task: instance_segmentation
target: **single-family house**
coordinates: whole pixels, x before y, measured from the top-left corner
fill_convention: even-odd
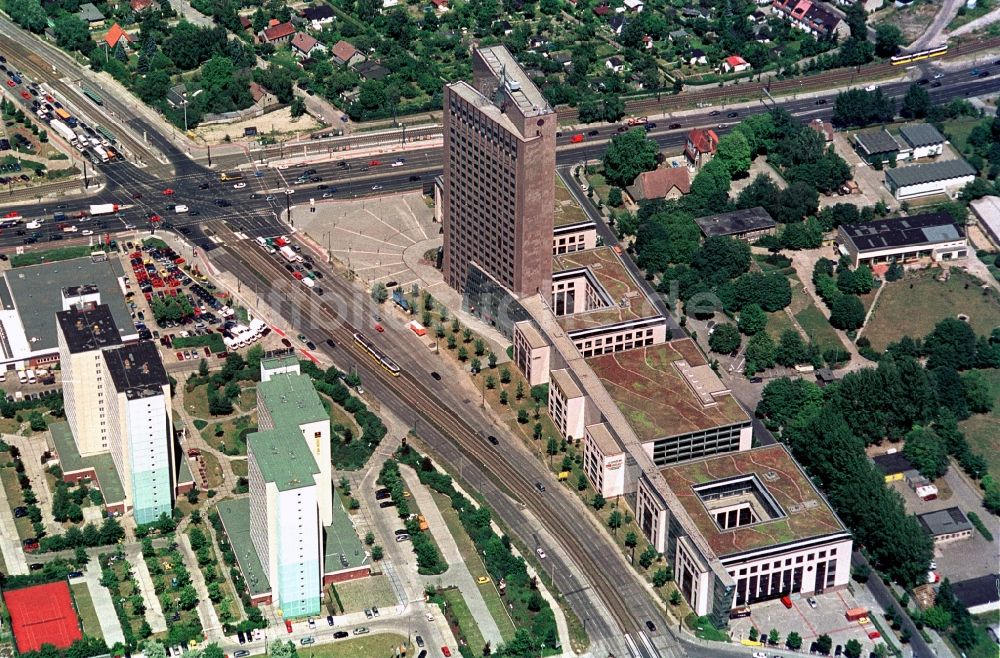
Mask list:
[[[642,0],[624,0],[624,6],[628,11],[636,13],[641,13],[644,8],[644,4]]]
[[[680,28],[675,30],[668,33],[668,40],[673,42],[688,38],[688,33],[684,28]]]
[[[270,91],[255,82],[250,82],[249,89],[252,97],[254,101],[254,105],[260,110],[265,111],[269,108],[279,104],[277,97]]]
[[[295,32],[294,26],[289,22],[277,23],[270,26],[259,32],[258,36],[260,43],[267,43],[275,45],[290,42]]]
[[[773,0],[772,5],[776,14],[788,21],[795,27],[817,37],[827,37],[835,33],[841,33],[846,25],[841,21],[840,17],[828,8],[812,0]]]
[[[623,28],[624,28],[626,21],[624,14],[616,13],[609,21],[609,27],[616,35],[620,36]]]
[[[721,67],[724,72],[729,73],[739,73],[750,70],[753,67],[744,59],[737,55],[731,55],[724,59]]]
[[[624,60],[620,57],[616,56],[612,56],[605,61],[606,68],[616,73],[620,73],[624,70],[625,66]]]
[[[149,9],[153,6],[153,0],[130,0],[130,6],[131,10],[135,13],[141,13]]]
[[[916,159],[942,155],[945,139],[937,129],[932,124],[916,124],[902,127],[900,131],[901,141],[911,149],[911,158]]]
[[[498,27],[502,34],[506,36],[510,35],[513,31],[512,24],[507,20],[495,21],[494,26]]]
[[[712,159],[716,152],[719,140],[717,135],[714,130],[703,128],[695,128],[688,133],[684,151],[685,157],[690,167],[697,169]]]
[[[100,10],[92,3],[87,3],[81,4],[76,16],[81,20],[87,23],[92,29],[100,27],[103,25],[106,19]]]
[[[611,8],[606,4],[600,4],[592,8],[593,13],[597,16],[602,17],[612,12]]]
[[[449,0],[431,0],[432,4],[435,8],[436,13],[443,14],[449,11]]]
[[[330,53],[333,62],[340,65],[354,65],[360,63],[364,58],[352,44],[344,40],[341,40],[332,46]]]
[[[382,5],[382,9],[389,9],[395,7],[399,5],[399,0],[383,0]]]
[[[252,22],[250,18],[246,16],[240,15],[239,20],[241,27],[244,31],[252,31],[253,26]]]
[[[560,65],[564,68],[569,68],[572,64],[572,55],[567,51],[559,51],[561,52],[552,53],[550,57],[551,61]]]
[[[626,188],[630,196],[636,201],[664,199],[675,199],[690,192],[691,179],[689,170],[685,167],[678,167],[662,166],[655,170],[639,174],[631,185]]]
[[[302,18],[309,22],[314,29],[319,30],[325,25],[335,22],[335,13],[331,6],[324,4],[307,7],[301,11]]]
[[[689,51],[687,57],[688,64],[692,66],[699,65],[704,65],[708,63],[707,57],[704,51],[696,48]]]
[[[134,37],[130,35],[116,22],[108,31],[102,41],[109,49],[114,49],[120,42],[125,49],[134,41]]]
[[[389,75],[389,70],[376,61],[365,61],[355,67],[355,71],[363,78],[367,80],[381,80],[385,78]]]
[[[296,32],[291,41],[291,47],[292,51],[297,57],[304,58],[308,58],[312,56],[314,52],[327,50],[325,46],[315,38],[304,32]]]

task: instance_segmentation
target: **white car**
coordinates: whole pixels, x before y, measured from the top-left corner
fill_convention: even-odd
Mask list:
[[[133,230],[135,229],[135,225],[127,223],[124,224],[124,229],[127,230]]]
[[[383,186],[379,185],[373,185],[371,189],[374,191],[380,190],[383,189]]]
[[[93,235],[94,232],[93,231],[88,229],[89,230],[83,230],[80,235],[87,236]]]
[[[536,553],[540,559],[544,559],[546,558],[546,554],[544,550],[540,547],[536,548]]]
[[[247,184],[244,182],[239,182],[233,185],[234,189],[241,189],[246,188]]]
[[[809,597],[808,599],[807,597],[807,602],[810,607],[810,608],[815,609],[818,607],[818,603],[816,599],[813,597]]]
[[[765,652],[755,651],[752,655],[753,658],[768,658],[768,656]]]
[[[286,195],[290,195],[294,194],[295,190],[291,188],[289,188],[284,191],[284,192]]]
[[[402,162],[397,161],[390,164],[391,167],[399,167],[403,165],[403,162]]]

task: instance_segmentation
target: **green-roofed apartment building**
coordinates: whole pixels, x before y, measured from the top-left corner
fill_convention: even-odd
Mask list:
[[[218,509],[251,591],[251,600],[256,604],[270,603],[286,618],[318,615],[324,583],[366,576],[370,571],[368,558],[341,505],[334,506],[332,493],[329,414],[307,376],[301,374],[295,358],[265,359],[261,365],[262,378],[257,388],[259,431],[248,436],[248,464],[249,498]]]

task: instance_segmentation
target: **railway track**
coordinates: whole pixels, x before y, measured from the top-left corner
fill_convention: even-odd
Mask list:
[[[695,90],[663,96],[659,99],[651,97],[626,101],[626,114],[650,113],[656,110],[678,109],[695,103],[722,100],[736,95],[759,94],[766,88],[772,93],[780,93],[794,90],[802,87],[833,86],[853,79],[862,80],[877,78],[906,67],[893,66],[887,62],[862,66],[856,70],[852,68],[832,70],[814,75],[778,80],[767,83],[754,82],[733,86],[713,87],[709,89]],[[962,43],[950,48],[948,54],[937,59],[945,59],[982,51],[1000,52],[1000,37]],[[556,111],[560,121],[572,120],[578,117],[577,108],[561,107]]]
[[[556,507],[544,504],[535,489],[535,485],[517,466],[503,458],[503,454],[488,447],[484,439],[455,411],[427,393],[425,383],[421,383],[401,364],[403,371],[399,377],[393,377],[384,370],[354,341],[353,334],[365,330],[353,327],[331,310],[328,305],[291,277],[279,263],[248,241],[238,239],[227,227],[228,235],[224,236],[228,252],[246,266],[270,281],[274,289],[300,308],[313,308],[310,319],[339,343],[341,349],[351,349],[366,377],[375,378],[410,408],[422,414],[423,420],[452,441],[467,459],[481,465],[493,481],[500,482],[523,503],[561,543],[563,547],[592,582],[596,592],[622,633],[641,631],[641,624],[622,594],[621,585],[610,578],[606,564],[589,553],[577,528],[573,528]],[[328,271],[324,280],[336,278],[336,274]],[[618,553],[610,545],[608,555]],[[358,294],[349,289],[346,294]]]

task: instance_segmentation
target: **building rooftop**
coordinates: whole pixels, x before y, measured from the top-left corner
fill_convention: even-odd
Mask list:
[[[333,500],[333,523],[329,526],[324,527],[325,540],[324,573],[330,574],[349,569],[353,569],[368,563],[369,557],[359,537],[349,516],[343,507],[339,496],[334,495]]]
[[[584,396],[583,392],[573,379],[569,369],[557,369],[549,371],[551,379],[555,381],[568,399],[574,399]]]
[[[99,9],[92,3],[88,3],[80,4],[77,16],[78,18],[86,22],[99,22],[104,20],[105,18]]]
[[[855,134],[855,141],[867,154],[874,154],[900,151],[900,145],[896,140],[889,132],[883,129],[861,132]]]
[[[49,428],[53,442],[53,446],[59,458],[60,466],[63,472],[68,474],[85,470],[93,469],[98,480],[98,484],[106,503],[110,504],[123,502],[125,498],[124,489],[110,453],[103,453],[84,458],[80,456],[68,422],[49,423]]]
[[[955,533],[970,530],[974,528],[963,512],[957,506],[917,515],[918,520],[925,530],[933,537],[944,534]]]
[[[995,245],[1000,246],[1000,196],[989,195],[973,201],[970,204],[970,208],[983,225]]]
[[[767,230],[775,227],[776,223],[762,206],[697,218],[695,220],[702,232],[707,237],[736,235],[753,231]]]
[[[120,336],[124,339],[135,338],[137,334],[129,311],[124,302],[123,287],[119,280],[123,275],[120,262],[115,258],[95,262],[88,257],[16,268],[3,273],[0,285],[0,300],[3,304],[3,310],[16,310],[22,327],[17,327],[0,315],[5,331],[13,349],[34,352],[57,349],[55,313],[63,310],[63,289],[84,284],[96,285],[101,292],[101,301],[108,306]]]
[[[585,225],[594,226],[594,222],[590,219],[572,196],[570,191],[566,187],[561,178],[557,175],[555,179],[555,211],[553,221],[555,229],[578,225]]]
[[[956,225],[951,215],[942,212],[903,217],[890,218],[866,223],[841,225],[841,229],[859,253],[909,246],[927,245],[958,240],[964,237],[964,230]]]
[[[911,462],[900,452],[878,455],[872,458],[872,461],[881,472],[886,475],[893,475],[905,472],[913,468]]]
[[[690,173],[686,166],[679,167],[661,166],[655,170],[639,174],[634,180],[632,185],[626,186],[629,193],[635,200],[652,200],[665,198],[675,187],[682,195],[690,192],[691,182]]]
[[[296,427],[305,423],[329,419],[329,414],[323,405],[309,377],[298,373],[276,373],[271,375],[270,381],[260,381],[256,387],[258,404],[264,406],[276,427]]]
[[[963,159],[954,159],[894,168],[885,170],[886,183],[892,182],[897,188],[963,177],[976,175],[976,170]]]
[[[307,7],[302,10],[301,15],[305,18],[311,21],[319,21],[331,18],[335,18],[335,13],[330,5],[324,4],[320,4],[320,5]]]
[[[152,342],[148,341],[141,342],[105,351],[104,358],[116,389],[120,393],[126,393],[127,399],[136,399],[163,394],[163,387],[169,385],[169,380],[158,350]]]
[[[298,427],[290,425],[280,425],[274,429],[249,434],[247,438],[248,451],[252,453],[265,481],[274,483],[279,491],[287,491],[306,486],[315,486],[314,476],[320,472],[314,456],[308,447]]]
[[[250,526],[250,505],[249,496],[244,496],[239,498],[221,501],[217,504],[216,508],[223,523],[224,528],[245,580],[251,597],[271,592],[269,581],[252,541]]]
[[[831,508],[782,444],[774,444],[748,451],[723,454],[673,465],[660,469],[663,477],[716,555],[721,558],[763,548],[839,533],[847,534],[844,527]],[[757,522],[723,530],[710,509],[716,501],[734,502],[740,500],[749,501]]]
[[[611,433],[610,429],[605,422],[586,426],[586,431],[593,439],[600,451],[606,456],[614,455],[624,452],[624,449]]]
[[[750,417],[711,370],[697,346],[689,337],[657,345],[593,357],[586,360],[640,440],[644,442],[732,424],[750,422]]]
[[[912,148],[941,144],[946,140],[933,125],[924,123],[903,126],[900,130],[900,135],[907,144]]]
[[[963,581],[952,583],[953,591],[957,600],[967,608],[980,606],[1000,601],[1000,575],[990,574]]]
[[[480,48],[476,51],[482,60],[489,66],[497,80],[503,84],[505,94],[517,107],[521,114],[525,116],[534,116],[553,113],[554,111],[540,91],[531,80],[505,46],[498,45]]]
[[[108,306],[103,303],[94,307],[61,311],[56,312],[56,320],[64,336],[68,348],[71,354],[76,354],[121,345],[122,341],[113,317]]]
[[[559,317],[558,321],[565,331],[573,332],[602,327],[652,317],[661,316],[617,255],[609,246],[593,249],[555,256],[553,260],[553,280],[570,277],[585,270],[589,275],[590,283],[598,288],[603,305],[588,311]]]

